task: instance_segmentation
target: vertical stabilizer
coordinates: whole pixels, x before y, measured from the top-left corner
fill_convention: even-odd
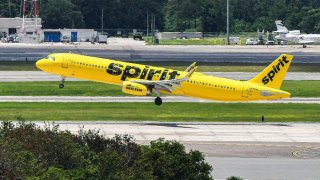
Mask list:
[[[288,33],[289,31],[288,30],[283,24],[281,20],[279,20],[275,21],[275,23],[277,28],[277,32],[282,33],[280,32],[284,33]]]
[[[281,86],[284,79],[293,59],[293,56],[291,55],[286,54],[282,54],[274,61],[260,73],[255,77],[253,79],[249,80],[249,82],[273,88],[280,89]]]

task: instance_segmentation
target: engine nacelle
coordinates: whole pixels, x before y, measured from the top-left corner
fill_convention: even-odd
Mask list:
[[[137,83],[126,81],[124,81],[123,84],[122,91],[125,93],[137,96],[147,96],[151,95],[151,89],[149,89],[145,86]]]

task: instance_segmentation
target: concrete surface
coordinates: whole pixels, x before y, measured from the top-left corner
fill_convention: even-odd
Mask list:
[[[61,79],[62,78],[57,75],[50,74],[40,71],[0,71],[0,82],[18,82],[39,81],[60,81]],[[259,73],[257,72],[205,72],[205,74],[218,77],[228,78],[238,80],[246,80],[250,79],[254,77]],[[294,72],[288,72],[286,76],[285,80],[320,80],[320,73],[314,73]],[[79,81],[78,79],[68,78],[67,77],[67,81]]]
[[[154,102],[155,97],[150,97],[128,96],[100,96],[102,97],[94,96],[0,96],[0,102],[123,102],[121,103],[130,102],[140,103],[145,102]],[[320,104],[320,98],[316,97],[304,98],[295,97],[293,98],[276,100],[260,101],[255,101],[239,102],[242,103],[263,103],[267,104],[278,103],[286,104],[290,103],[309,104]],[[227,102],[215,101],[179,96],[162,96],[163,103],[170,102],[182,102],[205,103],[238,103],[236,102]]]
[[[293,63],[320,63],[320,46],[310,46],[304,49],[300,46],[165,46],[159,45],[155,46],[135,45],[96,45],[86,44],[74,45],[70,44],[66,45],[60,43],[56,44],[27,45],[23,44],[0,44],[0,60],[25,61],[26,59],[34,61],[43,58],[52,53],[68,53],[70,52],[80,54],[112,59],[130,61],[164,61],[213,62],[231,62],[264,63],[269,63],[271,62],[282,53],[289,53],[295,55],[295,59]]]

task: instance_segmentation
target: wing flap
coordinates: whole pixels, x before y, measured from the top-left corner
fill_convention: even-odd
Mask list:
[[[179,79],[163,80],[156,81],[144,80],[133,80],[130,82],[138,83],[147,86],[153,86],[154,88],[159,87],[158,89],[164,90],[170,92],[174,91],[176,86],[177,87],[179,88],[181,83],[186,81],[191,78],[195,71],[196,71],[197,67],[194,62],[193,64],[189,66],[186,70],[186,72],[188,72],[184,77]]]

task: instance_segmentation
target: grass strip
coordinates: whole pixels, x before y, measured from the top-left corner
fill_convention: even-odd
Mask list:
[[[161,106],[156,106],[152,103],[0,103],[0,120],[28,120],[43,121],[47,120],[88,121],[94,120],[103,121],[115,120],[120,121],[162,121],[166,122],[175,121],[224,122],[260,122],[263,114],[267,122],[320,122],[320,104],[254,104],[238,103],[232,104],[202,103],[165,103]]]
[[[66,81],[64,89],[59,89],[58,86],[59,82],[0,82],[0,96],[129,96],[126,94],[122,93],[121,86],[118,86],[101,83],[81,81],[82,82],[70,82]],[[320,97],[320,81],[284,81],[282,88],[284,90],[292,93],[292,97]]]

